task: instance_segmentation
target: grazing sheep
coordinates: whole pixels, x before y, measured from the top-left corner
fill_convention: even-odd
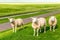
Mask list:
[[[20,19],[8,18],[10,22],[13,29],[13,32],[16,32],[16,29],[19,24],[20,26],[23,25],[23,21],[24,20]]]
[[[55,16],[51,16],[49,19],[50,30],[50,32],[53,26],[53,32],[55,32],[55,28],[57,23],[57,20]]]
[[[32,18],[32,28],[34,29],[34,33],[33,35],[34,37],[37,29],[37,35],[38,37],[38,32],[40,28],[38,22],[37,18]]]
[[[46,33],[46,19],[42,17],[40,18],[38,18],[38,23],[40,27],[40,33],[41,31],[41,27],[44,27],[44,33]]]

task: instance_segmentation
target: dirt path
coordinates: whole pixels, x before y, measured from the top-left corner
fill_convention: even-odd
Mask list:
[[[0,32],[8,29],[11,29],[11,26],[9,22],[1,24],[0,25]],[[51,16],[56,14],[60,14],[60,10],[52,12],[45,14],[40,15],[38,16],[34,16],[37,17],[46,17]],[[24,24],[31,22],[31,18],[27,18],[25,19],[24,20]]]

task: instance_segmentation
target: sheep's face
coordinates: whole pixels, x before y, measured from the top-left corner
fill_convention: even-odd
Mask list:
[[[15,20],[13,18],[9,18],[9,21],[12,22]]]
[[[53,15],[51,18],[51,21],[54,21],[55,19],[55,17]]]
[[[32,18],[32,22],[37,22],[37,18]]]

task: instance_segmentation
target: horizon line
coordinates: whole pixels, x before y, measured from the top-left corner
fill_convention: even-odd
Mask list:
[[[51,2],[47,3],[39,2],[0,2],[0,4],[60,4],[60,3],[56,2],[55,3]]]

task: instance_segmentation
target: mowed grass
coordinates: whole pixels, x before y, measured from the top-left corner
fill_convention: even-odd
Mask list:
[[[27,24],[21,27],[23,28],[19,29],[16,33],[13,33],[11,29],[0,33],[0,40],[60,40],[60,14],[56,14],[58,15],[55,15],[58,21],[55,31],[56,30],[55,32],[49,30],[49,25],[47,25],[47,32],[45,33],[44,34],[42,30],[41,34],[39,31],[39,36],[37,37],[38,36],[33,36],[33,30],[31,24],[32,23]],[[48,22],[49,17],[47,19],[46,17],[47,20],[47,24]],[[43,31],[43,28],[42,29]]]
[[[60,5],[59,4],[53,5],[55,4],[31,4],[27,5],[29,4],[21,5],[17,5],[11,4],[13,5],[9,4],[11,5],[5,4],[0,4],[0,16],[4,16],[16,14],[19,14],[27,12],[35,11],[45,8],[55,8],[55,9],[60,7]]]

